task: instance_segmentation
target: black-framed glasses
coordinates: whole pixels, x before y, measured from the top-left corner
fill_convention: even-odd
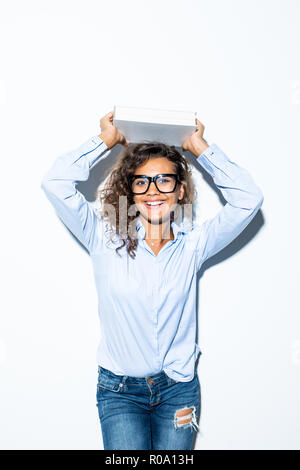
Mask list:
[[[176,174],[159,174],[152,177],[144,175],[132,175],[128,177],[129,186],[133,194],[143,194],[147,192],[150,186],[151,182],[155,182],[154,183],[159,192],[165,193],[169,193],[174,192],[176,188],[179,181]]]

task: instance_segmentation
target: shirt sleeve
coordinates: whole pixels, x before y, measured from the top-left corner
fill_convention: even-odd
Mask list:
[[[202,166],[212,177],[215,184],[220,191],[227,202],[223,208],[213,217],[207,220],[196,228],[196,247],[198,259],[198,268],[200,268],[203,262],[217,253],[231,242],[241,233],[254,217],[262,205],[264,198],[262,191],[256,184],[248,171],[229,159],[227,155],[213,142],[197,159]]]
[[[102,139],[98,136],[94,136],[86,141],[78,148],[74,150],[63,154],[57,158],[51,168],[44,176],[41,183],[41,187],[60,218],[63,222],[88,250],[90,254],[101,241],[103,233],[103,221],[96,213],[92,203],[88,202],[83,195],[76,188],[77,182],[89,180],[90,168],[102,157],[107,150],[110,151]]]

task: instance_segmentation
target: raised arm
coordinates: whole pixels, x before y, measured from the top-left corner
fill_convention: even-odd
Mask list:
[[[112,113],[108,113],[100,121],[102,131],[100,135],[94,136],[86,141],[78,148],[72,151],[65,153],[56,159],[54,163],[48,172],[44,176],[41,183],[41,187],[62,221],[81,242],[87,248],[90,253],[96,249],[103,236],[103,225],[100,218],[96,213],[94,208],[76,188],[77,182],[88,180],[91,167],[108,151],[117,143],[129,145],[125,138],[114,127],[112,123]]]
[[[191,147],[197,160],[212,177],[215,184],[220,191],[227,202],[223,208],[214,216],[195,228],[193,236],[195,239],[195,248],[197,251],[198,269],[204,261],[217,253],[231,242],[241,233],[254,217],[262,205],[264,198],[262,191],[256,184],[248,171],[229,159],[227,155],[213,142],[210,146],[201,138],[204,128],[197,119],[199,128],[198,143]]]
[[[101,140],[99,136],[94,136],[86,141],[78,148],[69,152],[65,153],[56,159],[49,171],[44,175],[41,186],[47,197],[55,209],[57,214],[64,223],[90,252],[95,248],[95,244],[99,241],[99,219],[91,203],[86,200],[82,193],[76,189],[76,184],[80,181],[85,181],[89,178],[90,168],[108,149],[105,143]]]

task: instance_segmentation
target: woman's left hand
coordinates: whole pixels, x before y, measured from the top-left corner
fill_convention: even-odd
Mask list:
[[[195,121],[196,121],[197,128],[192,135],[185,140],[182,145],[183,152],[184,151],[189,151],[197,157],[206,150],[209,146],[203,137],[205,127],[196,117]]]

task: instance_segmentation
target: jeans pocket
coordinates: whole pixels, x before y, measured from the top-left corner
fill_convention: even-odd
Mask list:
[[[174,385],[178,383],[180,382],[178,381],[177,381],[169,376],[167,376],[168,385]]]
[[[105,372],[99,367],[98,370],[98,374],[97,389],[102,389],[118,393],[122,391],[124,385],[121,379],[116,376],[110,376],[113,374],[109,374]]]
[[[194,376],[192,380],[188,381],[177,381],[170,377],[168,378],[169,384],[170,385],[178,385],[178,387],[180,387],[184,390],[188,390],[200,389],[200,384],[199,379],[197,374],[194,374]]]
[[[121,392],[121,391],[123,387],[123,383],[121,382],[114,381],[114,380],[102,377],[102,378],[99,379],[97,384],[97,388],[99,388],[107,390],[118,393]]]

